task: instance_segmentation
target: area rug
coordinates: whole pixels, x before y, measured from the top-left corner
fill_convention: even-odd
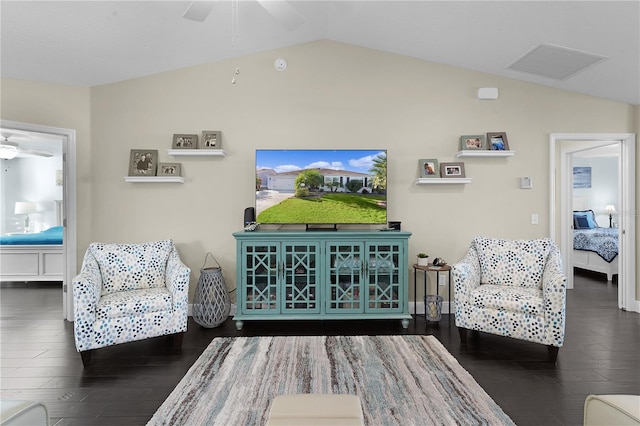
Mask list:
[[[512,421],[501,409],[433,336],[296,336],[215,338],[151,419],[147,425],[265,425],[271,402],[277,395],[299,393],[345,393],[359,395],[366,425],[514,425]]]

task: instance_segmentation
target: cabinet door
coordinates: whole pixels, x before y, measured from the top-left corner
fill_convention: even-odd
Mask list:
[[[405,288],[402,284],[404,282],[403,275],[406,271],[401,267],[403,263],[402,252],[402,244],[399,242],[368,242],[367,245],[366,286],[367,286],[365,298],[365,312],[371,313],[394,312],[402,312],[404,307],[403,304]]]
[[[254,245],[247,243],[243,243],[242,250],[242,279],[243,285],[240,286],[241,296],[241,313],[248,315],[260,315],[278,313],[279,309],[278,277],[280,272],[278,266],[280,264],[279,243]]]
[[[282,248],[283,266],[282,282],[283,296],[282,313],[320,313],[320,307],[320,243],[300,243],[284,243]]]
[[[364,243],[334,242],[329,242],[327,246],[326,258],[328,263],[326,266],[327,276],[327,289],[325,305],[325,312],[330,313],[360,313],[364,312],[363,298],[363,291],[364,265],[362,257],[364,250]]]

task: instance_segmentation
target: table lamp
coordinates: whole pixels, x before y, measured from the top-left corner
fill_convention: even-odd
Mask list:
[[[610,224],[610,228],[612,228],[612,215],[617,213],[617,212],[614,205],[606,205],[605,207],[605,211],[609,216]]]
[[[15,209],[14,214],[25,214],[24,223],[24,233],[28,232],[30,224],[29,214],[33,213],[38,212],[37,203],[33,202],[20,201],[15,203]]]

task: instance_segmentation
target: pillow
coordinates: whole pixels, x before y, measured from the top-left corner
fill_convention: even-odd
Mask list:
[[[598,225],[595,218],[595,214],[593,210],[587,210],[583,211],[573,211],[574,221],[574,229],[593,229],[598,227]],[[580,220],[578,224],[578,219],[580,219],[582,218],[585,220]]]
[[[95,243],[90,244],[89,249],[98,263],[103,281],[102,295],[116,292],[161,287],[165,287],[165,274],[167,261],[174,246],[171,240],[137,244],[117,244]]]
[[[574,229],[592,229],[586,216],[581,216],[578,215],[574,216]]]

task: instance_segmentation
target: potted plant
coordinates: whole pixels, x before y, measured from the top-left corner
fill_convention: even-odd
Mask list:
[[[417,264],[420,266],[427,266],[428,264],[428,255],[425,253],[421,253],[423,252],[417,254]]]

